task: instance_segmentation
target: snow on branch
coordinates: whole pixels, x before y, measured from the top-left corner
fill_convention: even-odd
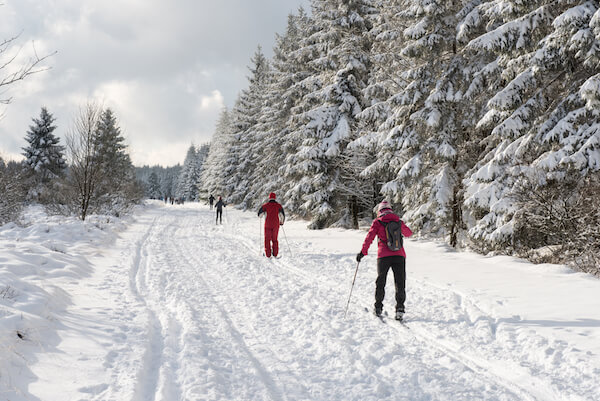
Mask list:
[[[551,25],[552,19],[549,6],[543,6],[520,18],[508,22],[490,32],[483,35],[469,42],[466,47],[469,50],[473,50],[478,51],[482,50],[496,52],[505,52],[511,50],[519,50],[534,45],[532,38],[536,30],[541,27]]]
[[[503,110],[508,110],[514,108],[515,105],[522,103],[524,93],[528,90],[532,88],[537,84],[533,68],[532,66],[520,74],[514,79],[501,91],[494,96],[488,103],[488,107]]]
[[[586,101],[586,108],[592,109],[600,107],[600,74],[596,74],[586,80],[584,84],[581,87],[579,92],[581,97]]]

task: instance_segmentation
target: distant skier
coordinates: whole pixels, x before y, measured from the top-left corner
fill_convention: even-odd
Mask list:
[[[258,216],[260,217],[262,213],[266,213],[266,217],[264,227],[264,233],[265,253],[266,257],[278,256],[278,236],[279,226],[284,224],[285,218],[283,207],[276,200],[276,194],[272,192],[269,195],[269,201],[261,206],[261,207],[258,211]]]
[[[406,297],[405,288],[406,275],[405,262],[406,254],[401,243],[402,237],[411,237],[412,231],[399,218],[392,210],[389,203],[384,200],[378,206],[378,216],[373,222],[368,232],[361,251],[357,255],[356,259],[359,263],[363,257],[367,255],[367,252],[376,235],[378,238],[378,248],[377,271],[374,312],[377,316],[381,316],[383,306],[383,302],[388,271],[391,268],[394,274],[396,297],[396,309],[395,320],[402,320],[405,310],[405,301]],[[388,245],[388,237],[386,231],[398,238],[391,238],[391,240],[397,240],[396,244],[392,245],[393,250]],[[390,228],[395,231],[390,232]]]
[[[215,197],[211,194],[209,198],[210,210],[214,209],[213,208],[213,204],[215,199]]]
[[[221,196],[220,195],[216,204],[215,203],[216,213],[216,224],[221,223],[222,225],[222,219],[223,207],[226,207],[226,205],[223,201]]]

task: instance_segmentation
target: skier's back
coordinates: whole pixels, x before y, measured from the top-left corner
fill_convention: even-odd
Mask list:
[[[222,219],[223,207],[226,207],[226,205],[223,201],[221,196],[219,196],[219,198],[216,204],[215,203],[216,213],[216,224],[221,223],[222,225]]]
[[[392,222],[399,223],[403,237],[411,237],[412,231],[399,218],[392,210],[390,204],[384,200],[378,206],[378,217],[374,220],[362,246],[361,252],[358,253],[356,258],[358,262],[366,255],[371,244],[376,236],[379,238],[378,245],[377,273],[375,297],[374,312],[379,317],[382,313],[386,282],[389,269],[392,269],[394,276],[396,295],[396,312],[395,316],[397,320],[402,320],[405,310],[405,305],[406,294],[405,289],[406,273],[405,262],[406,254],[403,247],[397,250],[391,250],[386,243],[387,239],[386,226]]]
[[[282,225],[285,219],[285,214],[281,205],[276,200],[276,194],[272,192],[269,195],[269,201],[262,205],[258,212],[258,216],[260,217],[262,213],[266,213],[266,217],[264,226],[265,248],[265,255],[270,258],[272,256],[277,257],[278,253],[278,236],[279,226]]]

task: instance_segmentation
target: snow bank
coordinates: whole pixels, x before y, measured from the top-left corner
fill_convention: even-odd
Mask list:
[[[84,222],[74,218],[48,217],[41,207],[30,207],[24,213],[21,225],[10,223],[0,227],[0,355],[0,399],[36,399],[26,391],[29,384],[37,379],[29,369],[37,360],[38,354],[49,351],[61,341],[56,332],[71,301],[71,295],[62,288],[66,282],[76,283],[90,276],[92,267],[87,258],[114,241],[117,232],[123,230],[126,225],[122,220],[107,216],[91,216]]]

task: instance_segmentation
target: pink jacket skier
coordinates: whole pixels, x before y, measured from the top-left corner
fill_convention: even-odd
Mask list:
[[[400,222],[400,230],[403,237],[409,237],[413,234],[409,227],[404,224],[392,210],[390,204],[384,200],[378,206],[378,216],[373,222],[363,244],[361,252],[357,254],[357,260],[359,263],[361,259],[368,254],[368,250],[375,237],[378,236],[378,248],[377,271],[374,312],[377,316],[381,316],[388,272],[391,267],[394,274],[395,287],[396,293],[396,312],[395,319],[402,320],[405,309],[404,303],[406,298],[405,287],[406,276],[405,263],[406,254],[403,247],[397,250],[392,250],[388,247],[387,242],[386,225],[392,222]]]

